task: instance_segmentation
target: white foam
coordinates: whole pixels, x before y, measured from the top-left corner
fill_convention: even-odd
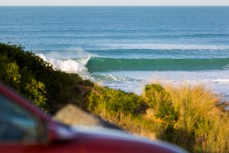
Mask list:
[[[173,49],[190,50],[222,50],[229,49],[229,46],[221,45],[203,45],[185,44],[106,44],[103,46],[108,48],[115,49],[168,49],[166,50]]]
[[[79,60],[65,59],[58,59],[51,57],[46,56],[43,54],[39,53],[35,55],[37,55],[45,61],[51,64],[55,70],[59,70],[68,73],[76,73],[80,75],[84,78],[88,76],[88,71],[86,67],[85,66],[87,62],[90,58],[91,57],[86,57],[78,59]]]
[[[120,80],[119,82],[113,81],[107,82],[103,82],[102,85],[108,86],[116,89],[120,89],[129,92],[134,92],[138,94],[142,93],[145,86],[147,84],[154,82],[158,82],[164,84],[171,84],[175,86],[179,86],[184,84],[189,85],[202,85],[206,87],[206,89],[211,90],[217,94],[222,95],[224,96],[222,97],[228,97],[229,93],[229,87],[228,89],[229,79],[228,80],[229,71],[227,70],[216,70],[214,71],[189,71],[191,72],[183,71],[129,71],[111,72],[107,72],[104,74],[109,75],[107,74],[112,75],[117,77],[118,78],[129,78],[124,80]]]
[[[226,65],[225,65],[224,69],[227,69],[228,71],[229,67],[229,64],[228,64]]]
[[[212,81],[215,83],[220,83],[225,84],[229,84],[229,79],[216,79]]]
[[[90,59],[91,56],[95,56],[80,48],[69,48],[68,50],[60,52],[55,51],[44,53],[46,54],[39,53],[35,54],[37,55],[45,61],[51,64],[55,70],[58,70],[63,71],[69,73],[76,73],[80,75],[82,77],[88,79],[89,74],[88,70],[85,66]]]

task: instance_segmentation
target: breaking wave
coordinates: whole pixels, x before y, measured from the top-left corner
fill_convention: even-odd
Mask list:
[[[91,56],[95,56],[94,55],[86,51],[81,48],[69,48],[68,50],[59,52],[60,51],[51,51],[44,54],[45,53],[37,53],[36,55],[43,59],[45,61],[51,64],[55,70],[58,70],[63,71],[69,73],[76,73],[80,75],[81,77],[86,78],[84,77],[88,78],[88,70],[85,66],[89,60]]]
[[[89,59],[89,58],[80,59],[76,60],[70,59],[61,59],[49,58],[47,57],[43,54],[36,54],[45,61],[51,64],[52,65],[54,69],[63,71],[69,73],[80,73],[85,72],[87,71],[87,67],[86,69],[85,65]]]
[[[54,69],[63,71],[69,73],[77,73],[84,76],[89,74],[88,72],[92,73],[95,72],[100,72],[123,71],[178,71],[192,71],[213,70],[228,70],[229,58],[223,58],[201,59],[170,59],[166,58],[144,59],[139,59],[117,58],[109,58],[103,57],[87,56],[79,58],[67,58],[67,59],[55,58],[39,53],[40,54],[36,54],[41,57],[44,61],[48,62],[52,65]]]
[[[208,70],[222,70],[227,69],[229,61],[229,58],[225,58],[205,59],[125,59],[109,58],[95,57],[91,57],[89,61],[87,62],[86,66],[89,72],[99,72],[120,71],[133,71],[137,70],[137,71],[141,70],[148,71],[168,71],[172,70],[174,71],[179,70],[186,71],[190,71],[195,70],[193,71]]]

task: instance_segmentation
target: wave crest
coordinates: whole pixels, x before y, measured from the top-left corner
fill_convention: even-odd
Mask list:
[[[43,59],[45,61],[51,64],[55,70],[58,70],[63,71],[69,73],[76,73],[84,77],[85,77],[88,72],[88,70],[85,66],[85,64],[89,61],[90,57],[86,57],[74,60],[72,59],[58,59],[46,56],[44,54],[40,53],[36,54],[36,55]]]
[[[167,58],[159,59],[126,59],[110,58],[96,57],[92,57],[88,62],[86,66],[88,67],[89,72],[98,72],[119,71],[142,71],[140,70],[147,71],[175,71],[179,70],[186,71],[193,71],[212,70],[224,70],[226,65],[228,65],[229,61],[229,58],[225,58],[203,59],[165,59]]]

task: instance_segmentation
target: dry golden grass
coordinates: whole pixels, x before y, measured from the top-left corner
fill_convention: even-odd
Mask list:
[[[188,134],[191,134],[194,140],[188,141],[186,144],[189,146],[183,146],[194,152],[228,152],[229,150],[228,143],[229,145],[229,117],[228,113],[216,106],[220,101],[219,97],[210,91],[206,90],[203,86],[197,86],[191,87],[186,85],[179,87],[175,88],[170,85],[165,86],[165,90],[170,94],[172,101],[175,110],[179,112],[179,118],[174,127],[177,131],[184,131]],[[180,135],[185,133],[181,132],[176,132],[172,141],[182,146],[184,136]],[[188,135],[186,138],[188,139]]]
[[[228,112],[223,111],[222,107],[218,107],[217,103],[220,102],[220,97],[205,89],[204,86],[192,86],[185,85],[178,87],[174,87],[170,85],[166,85],[161,88],[157,86],[148,86],[148,93],[144,92],[140,97],[144,103],[149,104],[148,108],[142,113],[137,114],[125,113],[119,110],[117,111],[109,111],[106,106],[110,104],[106,102],[106,98],[102,97],[102,94],[98,94],[96,98],[100,97],[98,101],[97,105],[94,109],[94,113],[109,121],[118,125],[131,133],[147,137],[151,139],[161,139],[178,145],[191,152],[205,152],[220,153],[229,152],[229,116]],[[168,109],[171,113],[165,114]],[[118,98],[112,100],[120,100],[120,96]],[[164,103],[168,103],[168,105],[164,105]],[[161,114],[158,118],[157,114]],[[168,107],[172,107],[172,109],[168,108]],[[165,118],[163,115],[164,112]]]

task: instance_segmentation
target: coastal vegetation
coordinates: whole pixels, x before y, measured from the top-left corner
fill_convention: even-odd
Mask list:
[[[110,122],[114,123],[132,133],[154,139],[161,139],[175,144],[191,152],[228,152],[229,148],[228,144],[229,140],[229,113],[224,110],[220,101],[220,97],[216,95],[202,86],[193,86],[185,85],[178,87],[174,87],[170,85],[162,85],[158,83],[153,83],[145,86],[143,94],[139,96],[133,93],[127,93],[120,90],[116,90],[106,87],[102,87],[88,80],[84,80],[77,74],[69,74],[53,69],[51,65],[40,58],[31,52],[24,51],[24,47],[0,43],[0,80],[7,84],[32,101],[36,105],[48,113],[53,114],[59,109],[65,105],[71,103]]]
[[[42,109],[52,114],[56,112],[60,108],[66,104],[66,102],[70,102],[74,101],[77,105],[81,107],[83,98],[79,97],[83,93],[75,94],[78,86],[93,86],[92,82],[85,80],[85,81],[80,78],[78,74],[69,74],[59,71],[54,70],[50,64],[44,61],[40,58],[31,52],[25,52],[22,46],[11,45],[0,43],[0,80],[10,86],[29,99],[36,105]]]

